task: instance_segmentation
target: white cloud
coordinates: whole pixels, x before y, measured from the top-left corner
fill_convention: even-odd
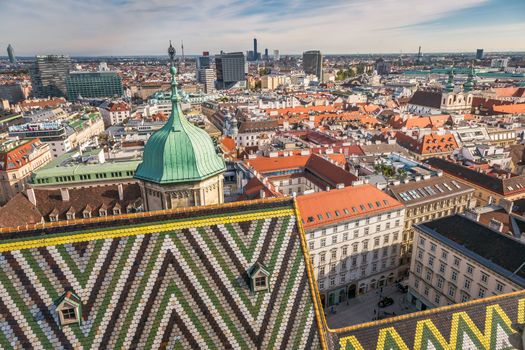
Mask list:
[[[0,45],[13,44],[18,54],[57,53],[100,55],[137,54],[164,54],[169,39],[179,42],[183,39],[187,53],[197,53],[204,50],[215,52],[221,51],[248,50],[251,46],[251,39],[255,36],[259,39],[260,47],[277,48],[286,53],[297,53],[314,48],[329,53],[382,52],[415,51],[420,43],[428,51],[471,50],[476,46],[497,49],[518,49],[517,40],[524,27],[523,23],[503,26],[464,28],[459,36],[457,30],[449,29],[438,32],[413,25],[435,20],[457,11],[484,4],[489,0],[365,0],[318,2],[310,0],[289,0],[280,5],[278,1],[250,0],[177,1],[161,0],[96,0],[88,2],[81,0],[56,0],[52,1],[26,0],[0,2],[0,30],[3,34]]]

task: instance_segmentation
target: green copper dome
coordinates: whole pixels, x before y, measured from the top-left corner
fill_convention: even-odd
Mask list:
[[[198,181],[211,177],[225,171],[225,163],[223,158],[217,154],[212,140],[208,134],[188,121],[182,112],[180,105],[180,97],[178,93],[175,78],[176,69],[172,66],[170,70],[172,76],[171,85],[171,91],[172,111],[169,119],[163,127],[152,135],[146,144],[144,151],[143,160],[136,170],[135,177],[147,181],[162,184]]]

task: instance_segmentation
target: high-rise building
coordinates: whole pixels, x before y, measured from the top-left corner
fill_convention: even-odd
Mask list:
[[[253,52],[254,52],[253,56],[253,60],[255,61],[259,59],[259,54],[257,50],[257,40],[255,37],[253,40],[253,47],[254,45]]]
[[[66,78],[67,96],[67,100],[74,101],[80,98],[94,98],[121,97],[123,94],[123,88],[121,79],[116,72],[108,71],[101,71],[97,72],[73,72]]]
[[[208,51],[204,51],[201,57],[200,55],[197,60],[197,69],[207,69],[211,67],[211,58]]]
[[[274,60],[278,61],[279,59],[280,61],[280,54],[279,50],[274,50],[273,52]]]
[[[36,56],[36,60],[30,70],[32,85],[32,93],[35,97],[39,97],[43,98],[52,96],[55,97],[61,97],[66,96],[67,89],[66,86],[66,78],[68,77],[71,65],[71,60],[69,56],[61,55],[44,55],[42,56]]]
[[[14,50],[11,44],[9,44],[7,48],[7,52],[10,64],[16,64],[16,57],[14,51]]]
[[[477,49],[476,54],[476,59],[478,60],[482,60],[484,57],[484,49]]]
[[[198,72],[198,81],[203,84],[204,84],[204,87],[205,93],[211,93],[216,90],[215,89],[215,74],[214,70],[210,68],[205,68],[207,69],[199,69]]]
[[[246,76],[245,57],[242,52],[235,52],[231,53],[224,53],[215,57],[215,62],[216,67],[217,83],[220,89],[226,89],[232,87],[238,83],[246,81]]]
[[[264,59],[266,62],[269,58],[268,48],[265,49]]]
[[[303,52],[303,69],[306,74],[311,74],[317,76],[319,81],[322,82],[323,59],[322,52],[315,50],[310,51]]]

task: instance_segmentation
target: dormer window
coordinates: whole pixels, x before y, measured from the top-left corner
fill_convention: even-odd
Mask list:
[[[99,216],[107,216],[107,210],[105,209],[100,209],[99,212]]]
[[[113,208],[113,215],[120,215],[121,213],[121,209],[119,208]]]
[[[56,310],[59,322],[61,327],[72,324],[81,324],[81,302],[79,297],[75,293],[68,291],[57,300],[56,305]]]
[[[249,282],[250,288],[254,293],[264,291],[268,291],[270,286],[269,285],[269,279],[270,273],[266,267],[260,262],[256,262],[248,271],[248,276],[250,280]]]

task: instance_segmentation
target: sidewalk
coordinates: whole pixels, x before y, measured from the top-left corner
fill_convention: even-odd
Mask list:
[[[400,293],[395,285],[390,285],[383,288],[382,297],[388,296],[394,300],[393,304],[385,308],[378,308],[379,296],[379,290],[374,290],[349,300],[348,305],[344,303],[333,307],[336,313],[332,314],[330,311],[330,307],[325,309],[328,326],[331,328],[341,328],[347,326],[373,321],[375,316],[374,311],[378,310],[381,316],[383,311],[400,315],[406,314],[418,311],[415,306],[405,302],[406,293]]]

